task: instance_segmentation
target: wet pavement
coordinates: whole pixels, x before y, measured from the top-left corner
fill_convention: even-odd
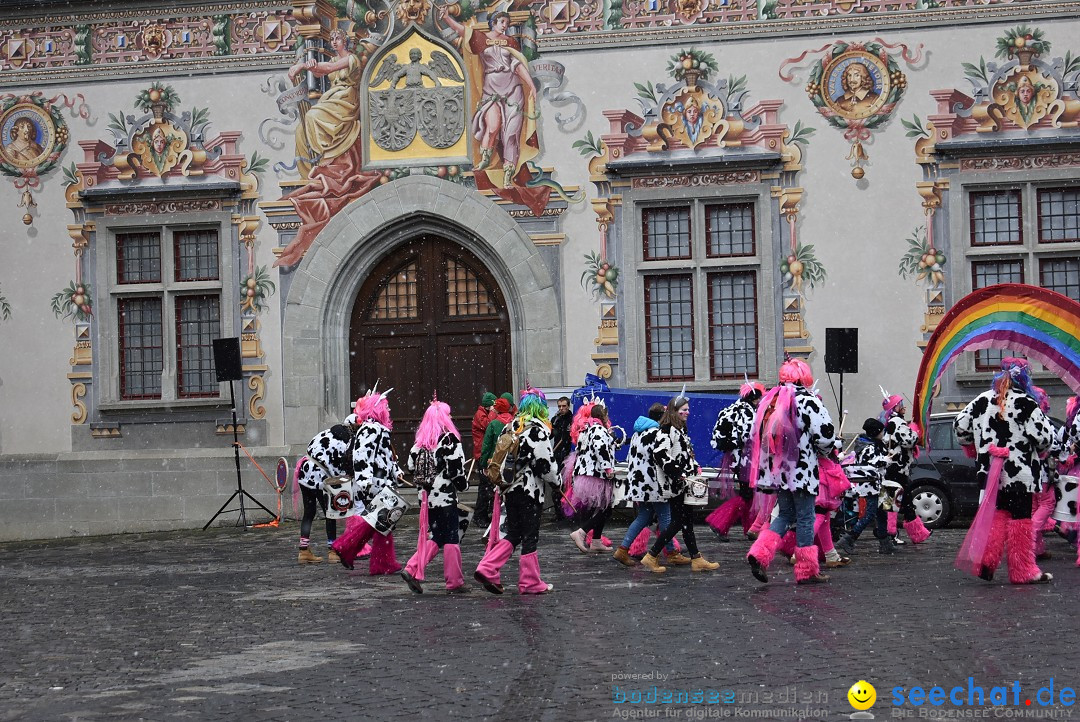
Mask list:
[[[693,574],[685,566],[657,575],[577,552],[564,528],[545,523],[540,544],[541,573],[556,590],[539,598],[516,595],[516,558],[503,571],[508,594],[497,598],[478,587],[465,596],[443,594],[441,555],[429,567],[425,595],[412,595],[398,576],[370,578],[364,561],[351,573],[339,565],[296,565],[296,523],[273,529],[231,528],[0,545],[0,596],[4,612],[0,649],[0,720],[158,720],[487,719],[493,720],[688,719],[849,719],[848,687],[864,678],[877,688],[876,719],[947,713],[954,705],[893,707],[893,687],[980,686],[986,691],[1019,682],[1018,704],[996,707],[977,706],[955,711],[992,718],[1034,713],[1063,720],[1072,707],[1025,705],[1053,676],[1057,688],[1080,686],[1075,613],[1080,592],[1080,572],[1064,540],[1046,538],[1055,558],[1042,566],[1057,577],[1049,586],[1010,587],[1004,566],[993,584],[962,575],[951,567],[963,531],[940,530],[926,545],[881,558],[872,539],[863,538],[851,566],[831,572],[829,585],[795,586],[789,564],[778,559],[768,586],[753,580],[743,558],[749,542],[721,543],[700,526],[702,551],[722,565],[716,573]],[[484,548],[472,531],[461,546],[468,579]],[[398,559],[405,562],[415,545],[415,517],[398,534]],[[608,536],[622,535],[626,525],[612,524]],[[324,555],[320,523],[313,541]]]

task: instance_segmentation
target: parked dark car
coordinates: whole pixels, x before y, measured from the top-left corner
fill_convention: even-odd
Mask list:
[[[928,528],[941,528],[956,519],[973,517],[978,507],[981,488],[977,481],[976,461],[966,456],[957,439],[953,427],[954,414],[936,414],[931,416],[927,431],[931,449],[928,453],[925,448],[920,449],[920,455],[911,468],[912,499],[916,511]],[[1062,421],[1051,418],[1055,426],[1060,426]]]

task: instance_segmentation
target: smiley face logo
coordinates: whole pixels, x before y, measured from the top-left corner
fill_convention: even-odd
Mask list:
[[[857,710],[866,710],[873,706],[876,700],[876,691],[874,687],[865,680],[860,680],[848,690],[848,700],[852,707]]]

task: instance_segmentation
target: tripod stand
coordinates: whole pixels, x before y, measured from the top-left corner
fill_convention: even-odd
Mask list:
[[[248,526],[246,517],[245,502],[245,496],[255,505],[267,512],[273,518],[274,513],[243,489],[242,484],[240,462],[240,446],[238,438],[236,406],[234,391],[234,381],[230,379],[230,397],[232,408],[232,423],[234,440],[233,444],[237,483],[237,489],[206,524],[203,528],[204,532],[218,516],[226,512],[226,508],[232,503],[233,499],[239,498],[239,519],[237,525]]]

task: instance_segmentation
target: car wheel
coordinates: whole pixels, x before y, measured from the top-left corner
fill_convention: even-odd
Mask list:
[[[927,527],[933,529],[940,528],[946,525],[950,518],[950,504],[948,498],[939,487],[931,485],[922,485],[915,488],[911,493],[912,504],[916,513]]]

